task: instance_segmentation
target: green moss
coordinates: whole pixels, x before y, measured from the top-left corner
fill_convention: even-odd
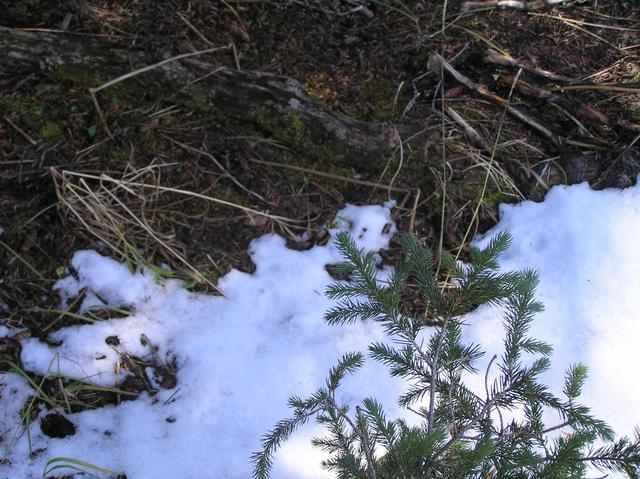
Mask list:
[[[115,161],[123,163],[128,163],[133,162],[133,158],[131,156],[130,152],[126,152],[121,150],[113,150],[109,156],[113,158]]]
[[[42,117],[44,112],[41,104],[35,97],[23,95],[11,98],[9,97],[4,97],[1,105],[9,114],[12,119],[17,120],[21,115],[28,114],[38,117]]]
[[[297,140],[302,140],[304,136],[305,127],[299,116],[295,114],[290,114],[291,123],[295,136]]]
[[[384,78],[377,78],[373,80],[364,81],[362,88],[359,90],[356,105],[369,105],[372,107],[371,116],[373,120],[380,121],[386,121],[390,119],[394,112],[393,106],[397,88],[397,84],[390,79]],[[403,99],[399,99],[397,105],[403,104]]]
[[[201,85],[197,83],[192,85],[183,93],[178,93],[175,97],[182,105],[200,112],[210,112],[215,111],[215,107],[210,100],[209,97],[210,92]],[[163,97],[164,92],[158,91],[157,94]],[[168,92],[169,95],[173,95],[176,92]],[[177,80],[177,84],[180,84],[180,80]],[[189,80],[185,80],[186,83]]]
[[[485,206],[491,208],[495,208],[502,203],[508,203],[513,201],[513,198],[507,194],[499,190],[495,190],[491,191],[487,190],[482,198],[479,196],[482,194],[482,190],[483,189],[479,188],[475,196],[476,201],[482,200]]]
[[[347,153],[334,146],[341,143],[335,142],[328,137],[326,142],[314,141],[310,139],[315,136],[309,129],[310,127],[303,122],[300,117],[288,108],[282,106],[271,102],[266,102],[265,106],[257,109],[254,113],[256,122],[268,131],[277,139],[289,144],[293,144],[298,152],[311,159],[339,163],[344,162]],[[286,118],[282,123],[277,120],[281,118]],[[272,112],[275,108],[276,113]]]
[[[84,87],[96,87],[104,83],[106,80],[99,75],[96,69],[84,65],[72,64],[63,64],[52,72],[52,76],[57,80],[71,83],[75,86]]]
[[[40,134],[43,139],[48,139],[53,138],[59,136],[62,132],[62,128],[56,123],[52,121],[48,121],[40,130]]]

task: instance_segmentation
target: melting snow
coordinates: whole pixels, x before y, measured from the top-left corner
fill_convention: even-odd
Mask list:
[[[332,305],[323,292],[333,280],[324,268],[341,260],[333,242],[301,252],[287,249],[283,238],[267,234],[251,243],[250,254],[257,267],[253,275],[233,270],[218,282],[226,297],[189,293],[175,279],[159,284],[143,270],[132,274],[126,266],[91,251],[78,251],[71,261],[79,279],[68,277],[55,285],[64,303],[86,287],[91,291],[82,307],[88,308],[105,300],[110,306],[132,308],[130,317],[61,329],[51,336],[62,344],[54,348],[35,339],[23,340],[22,360],[26,369],[43,374],[52,372],[112,386],[123,380],[114,367],[123,352],[143,357],[151,352],[140,340],[143,334],[159,349],[154,353],[166,360],[175,357],[179,368],[177,388],[116,405],[66,416],[78,427],[75,435],[58,440],[43,435],[36,421],[29,430],[33,449],[42,451],[30,460],[26,434],[20,434],[20,409],[31,392],[24,378],[10,374],[0,375],[0,399],[4,411],[0,418],[0,456],[9,459],[9,465],[0,466],[0,478],[40,478],[48,458],[69,456],[126,473],[128,479],[197,478],[248,478],[251,472],[250,453],[259,449],[260,439],[278,420],[290,415],[285,400],[293,394],[304,396],[323,384],[328,370],[346,351],[364,351],[370,342],[384,338],[381,329],[369,322],[343,327],[326,326],[321,315]],[[546,378],[559,391],[565,368],[580,360],[591,368],[583,400],[622,434],[629,434],[639,419],[640,390],[635,380],[636,358],[639,347],[640,292],[640,187],[594,192],[585,185],[553,188],[544,202],[502,207],[500,224],[476,241],[480,246],[499,230],[509,230],[514,243],[501,259],[503,269],[537,268],[542,279],[537,295],[547,309],[535,320],[532,334],[554,345],[553,368]],[[383,206],[348,206],[337,214],[335,231],[350,231],[361,247],[376,251],[386,247],[395,230],[390,215],[391,203]],[[272,477],[302,479],[332,476],[318,466],[324,455],[310,446],[309,439],[323,431],[311,423],[293,436],[277,454]],[[400,414],[394,403],[403,385],[389,376],[384,368],[369,360],[365,368],[346,380],[340,400],[356,402],[369,395],[379,398],[392,418]],[[502,344],[501,316],[482,307],[468,317],[467,339],[477,341],[491,353]],[[120,344],[110,347],[104,339],[117,335]]]

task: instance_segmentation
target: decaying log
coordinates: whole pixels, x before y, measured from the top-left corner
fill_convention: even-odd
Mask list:
[[[236,120],[254,126],[256,130],[280,142],[289,149],[311,159],[331,159],[335,163],[345,162],[356,167],[368,168],[383,161],[397,148],[398,135],[404,142],[404,148],[420,144],[424,127],[420,122],[392,125],[359,121],[325,108],[307,94],[302,84],[292,78],[254,71],[241,71],[205,62],[203,57],[189,58],[166,62],[161,54],[108,43],[99,38],[61,33],[26,31],[0,27],[0,72],[29,71],[59,79],[69,78],[72,74],[77,77],[104,78],[103,84],[122,75],[159,62],[154,68],[124,80],[142,86],[160,83],[166,85],[171,93],[171,102]],[[99,85],[94,85],[93,91],[99,100],[102,93]]]

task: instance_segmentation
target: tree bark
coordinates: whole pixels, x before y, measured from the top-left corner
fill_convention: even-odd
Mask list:
[[[398,124],[370,123],[356,120],[326,108],[307,94],[302,84],[294,79],[262,72],[237,70],[208,63],[199,57],[168,62],[124,81],[143,85],[161,82],[172,91],[171,101],[197,110],[213,112],[255,126],[257,130],[280,142],[293,151],[312,159],[333,161],[365,168],[378,165],[392,153],[402,138],[404,149],[422,141],[423,126],[417,122]],[[127,73],[163,60],[159,54],[109,43],[96,37],[59,33],[17,30],[0,27],[0,70],[5,73],[29,70],[57,78],[93,78],[93,86],[98,87],[95,78],[102,84]]]

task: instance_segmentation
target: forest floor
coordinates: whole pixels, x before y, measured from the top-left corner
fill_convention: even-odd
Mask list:
[[[166,51],[168,56],[220,46],[233,46],[215,55],[216,64],[296,78],[319,104],[357,119],[391,124],[419,120],[430,133],[420,150],[398,151],[382,165],[366,169],[298,157],[260,131],[259,125],[225,124],[209,113],[175,107],[171,92],[149,90],[143,95],[120,92],[102,103],[105,119],[101,118],[87,90],[97,79],[57,79],[0,66],[0,306],[2,325],[18,330],[21,338],[31,336],[45,340],[56,329],[87,318],[58,311],[59,298],[51,291],[76,249],[92,248],[133,265],[164,263],[198,290],[215,290],[216,279],[233,268],[252,271],[246,245],[263,233],[275,231],[287,237],[291,248],[304,249],[323,242],[335,212],[347,202],[362,204],[396,199],[395,219],[401,231],[411,230],[430,246],[455,250],[498,221],[498,204],[541,199],[553,185],[588,181],[595,188],[631,186],[640,170],[640,7],[627,1],[570,2],[553,8],[541,2],[519,2],[530,10],[472,5],[457,1],[345,0],[251,1],[67,1],[27,0],[4,5],[0,27],[101,38],[120,45]],[[113,186],[100,175],[155,185],[146,194]],[[0,343],[2,359],[16,361],[17,336]],[[447,60],[459,77],[433,66],[434,53]],[[426,158],[441,158],[442,168],[426,168]],[[509,114],[500,98],[523,115]],[[87,408],[111,401],[94,398]]]

